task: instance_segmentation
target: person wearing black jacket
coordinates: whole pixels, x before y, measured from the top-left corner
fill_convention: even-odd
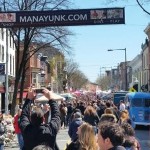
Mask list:
[[[96,135],[97,133],[97,126],[100,120],[96,111],[92,106],[88,106],[87,108],[86,106],[86,109],[84,113],[84,116],[83,121],[87,122],[88,123],[93,126],[93,128],[95,132]]]
[[[58,106],[56,102],[57,101],[52,100],[52,97],[53,93],[47,89],[45,89],[43,90],[43,94],[48,100],[49,98],[49,102],[48,102],[51,108],[51,121],[46,124],[42,123],[44,122],[44,114],[40,107],[35,110],[36,111],[31,111],[31,104],[34,100],[35,96],[35,93],[33,89],[30,89],[30,90],[27,95],[27,98],[25,102],[23,107],[22,112],[20,119],[20,126],[23,136],[24,142],[24,146],[23,150],[31,150],[38,145],[46,145],[50,147],[54,150],[58,150],[58,148],[56,144],[56,136],[60,127],[60,115]]]

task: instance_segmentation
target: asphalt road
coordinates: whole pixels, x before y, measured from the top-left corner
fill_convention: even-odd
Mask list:
[[[150,125],[149,127],[147,126],[148,127],[144,126],[138,126],[135,131],[137,139],[139,140],[141,146],[141,150],[150,150]]]
[[[141,145],[141,150],[150,150],[150,127],[140,126],[136,128],[135,133],[136,131],[136,136],[139,141]],[[64,150],[66,145],[66,143],[68,143],[69,142],[68,129],[63,129],[61,130],[60,130],[57,136],[57,141],[58,147],[61,149],[59,150]],[[19,150],[18,145],[16,142],[12,142],[9,146],[9,147],[4,148],[7,150]]]

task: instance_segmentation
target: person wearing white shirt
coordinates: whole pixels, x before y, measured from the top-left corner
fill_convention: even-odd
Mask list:
[[[119,109],[120,113],[121,112],[125,110],[125,105],[123,101],[121,99]]]

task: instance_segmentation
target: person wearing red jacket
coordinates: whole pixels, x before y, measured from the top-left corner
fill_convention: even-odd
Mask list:
[[[20,150],[24,149],[23,148],[24,143],[23,138],[20,127],[19,126],[19,122],[22,110],[19,108],[15,116],[14,115],[14,119],[13,126],[14,124],[15,133],[17,136],[18,141],[20,149]]]

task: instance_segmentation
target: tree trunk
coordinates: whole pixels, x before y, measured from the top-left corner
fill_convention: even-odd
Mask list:
[[[25,57],[22,57],[22,61],[21,61],[20,65],[16,71],[16,79],[14,89],[14,91],[12,103],[11,115],[14,116],[15,114],[16,101],[18,89],[19,83],[20,78],[23,71],[23,67],[25,64]],[[24,52],[23,56],[25,56],[25,49]]]
[[[18,78],[16,78],[15,82],[15,84],[14,88],[15,86],[14,91],[12,102],[11,112],[10,112],[13,117],[15,114],[16,100],[17,96],[18,88],[20,77]]]
[[[23,97],[24,85],[25,81],[26,71],[25,67],[24,67],[22,75],[21,83],[20,88],[20,103],[22,103]]]

